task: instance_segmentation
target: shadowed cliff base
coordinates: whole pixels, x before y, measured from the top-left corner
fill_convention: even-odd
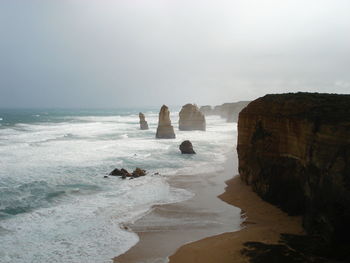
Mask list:
[[[330,247],[322,238],[304,235],[281,234],[279,243],[275,244],[270,244],[259,242],[248,242],[244,243],[245,248],[241,250],[242,254],[248,257],[251,263],[277,263],[281,262],[286,263],[343,263],[348,262],[349,250],[344,247]]]

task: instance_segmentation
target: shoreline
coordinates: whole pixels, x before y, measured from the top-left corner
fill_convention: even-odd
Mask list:
[[[127,228],[137,234],[140,239],[138,243],[123,254],[113,259],[115,263],[152,262],[168,262],[168,257],[176,252],[178,248],[185,244],[208,237],[228,232],[237,231],[241,228],[242,218],[240,209],[222,201],[216,197],[225,191],[226,181],[232,177],[237,167],[237,157],[235,151],[230,151],[226,156],[223,171],[213,173],[189,175],[177,175],[168,179],[169,183],[171,187],[180,188],[188,190],[195,194],[193,198],[177,203],[154,206],[150,212],[143,217],[132,224],[126,224]]]
[[[251,187],[242,182],[237,174],[236,176],[226,182],[227,186],[225,192],[217,197],[227,203],[241,208],[246,219],[243,223],[244,228],[236,232],[230,232],[210,237],[184,245],[177,250],[174,254],[169,257],[169,263],[185,263],[189,262],[194,263],[198,262],[205,263],[214,263],[218,262],[223,263],[238,263],[249,262],[249,259],[240,253],[244,247],[244,243],[250,241],[257,242],[261,242],[269,244],[274,244],[278,243],[281,233],[295,234],[298,235],[304,234],[301,222],[302,220],[300,216],[289,216],[278,208],[264,201],[255,193],[251,189]]]

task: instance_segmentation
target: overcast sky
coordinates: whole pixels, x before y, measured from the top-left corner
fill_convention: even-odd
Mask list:
[[[124,0],[0,0],[0,107],[112,107],[155,106],[163,104],[176,105],[192,102],[202,105],[253,99],[268,93],[302,91],[350,93],[350,0]]]

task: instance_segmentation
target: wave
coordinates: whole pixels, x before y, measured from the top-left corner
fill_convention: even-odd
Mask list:
[[[75,195],[70,202],[66,202],[53,207],[39,209],[21,216],[2,221],[2,228],[11,234],[0,235],[1,246],[0,251],[0,257],[7,262],[13,262],[14,258],[18,262],[30,262],[34,258],[39,262],[104,262],[108,259],[124,252],[137,243],[138,237],[133,233],[121,228],[124,223],[135,221],[147,212],[152,205],[178,202],[191,198],[192,194],[184,190],[170,188],[164,178],[150,176],[134,180],[122,180],[116,177],[114,181],[119,181],[118,185],[114,184],[112,188],[108,191],[101,192],[95,195]]]
[[[147,212],[155,204],[181,201],[193,195],[185,190],[171,188],[167,182],[168,178],[177,174],[187,175],[219,171],[225,159],[225,153],[234,146],[233,140],[236,129],[219,118],[213,117],[207,119],[207,131],[176,132],[177,138],[173,140],[155,140],[155,135],[158,119],[158,113],[145,115],[151,130],[143,131],[139,130],[138,115],[59,117],[65,121],[59,122],[22,123],[0,130],[1,145],[0,150],[0,232],[0,254],[1,262],[30,262],[34,260],[38,262],[103,262],[125,251],[137,242],[138,238],[135,234],[119,227],[122,223],[135,220]],[[124,180],[115,177],[106,179],[102,177],[115,168],[123,168],[130,170],[139,167],[148,171],[150,175],[133,180]],[[195,156],[180,155],[178,145],[185,139],[191,140],[197,153]],[[175,121],[177,117],[175,112],[172,117]],[[157,172],[162,175],[150,176]]]

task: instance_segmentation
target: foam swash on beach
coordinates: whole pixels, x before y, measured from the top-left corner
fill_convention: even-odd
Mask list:
[[[143,131],[139,130],[138,108],[134,110],[85,111],[51,110],[8,110],[1,112],[0,145],[0,262],[110,262],[113,257],[123,253],[139,240],[136,234],[124,229],[123,223],[134,221],[149,211],[153,205],[179,202],[190,198],[194,195],[187,190],[171,187],[166,178],[179,174],[186,175],[219,171],[225,160],[225,154],[232,148],[234,126],[215,116],[207,118],[207,132],[191,131],[183,132],[177,130],[178,112],[173,111],[171,118],[176,129],[177,138],[173,140],[155,140],[155,132],[158,120],[157,109],[143,109],[151,130]],[[114,177],[102,178],[116,167],[131,170],[138,166],[149,171],[147,176],[132,180],[124,180]],[[191,139],[198,154],[194,156],[186,156],[179,154],[178,145],[185,139]]]

